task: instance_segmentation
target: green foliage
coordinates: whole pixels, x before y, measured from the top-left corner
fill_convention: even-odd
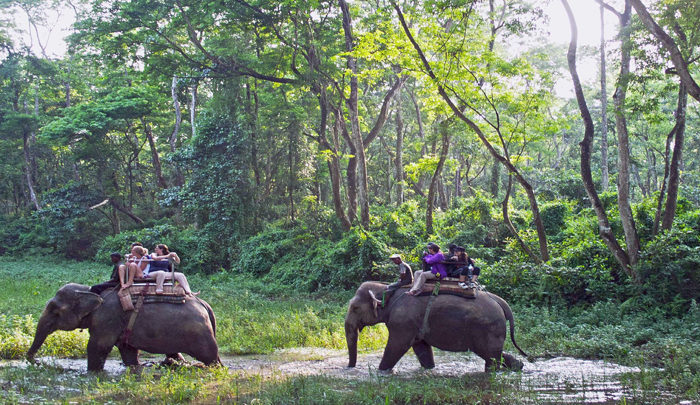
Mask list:
[[[99,242],[107,230],[99,220],[99,214],[88,207],[100,202],[100,195],[92,188],[85,184],[71,182],[57,189],[49,191],[43,195],[43,207],[35,213],[36,218],[42,225],[47,234],[50,245],[68,258],[85,259],[92,255],[94,243]]]
[[[235,271],[263,276],[272,282],[282,284],[299,291],[336,290],[346,290],[356,288],[362,280],[383,279],[393,276],[387,265],[388,249],[385,244],[370,233],[355,227],[338,241],[318,238],[302,228],[295,228],[287,231],[271,228],[242,243],[239,262],[234,266]]]
[[[566,218],[571,214],[572,210],[571,205],[561,201],[556,201],[540,205],[540,213],[545,230],[548,236],[553,236],[557,235],[565,229],[566,222]]]
[[[510,263],[505,260],[481,270],[483,271],[479,281],[487,285],[490,291],[502,296],[507,297],[514,302],[533,305],[583,306],[597,302],[604,302],[610,300],[623,300],[629,293],[624,285],[619,284],[607,268],[598,266],[587,266],[575,267]]]
[[[40,219],[34,216],[24,216],[15,218],[11,218],[0,216],[0,255],[7,254],[11,254],[44,253],[49,249],[44,248],[51,245],[47,229],[42,223]]]
[[[675,315],[684,313],[688,310],[693,300],[700,300],[700,240],[698,236],[700,229],[700,212],[696,212],[687,217],[687,222],[681,224],[669,232],[662,233],[648,244],[641,259],[637,269],[642,284],[639,298],[645,302],[663,306],[670,309]]]
[[[255,216],[250,181],[247,174],[248,162],[248,147],[245,136],[230,116],[206,111],[199,117],[198,134],[189,147],[180,153],[176,160],[191,171],[190,179],[179,191],[176,202],[182,206],[184,215],[194,223],[201,224],[198,234],[201,238],[203,251],[212,255],[206,259],[214,262],[214,267],[228,266],[232,257],[236,257],[238,240],[244,236],[248,236]]]

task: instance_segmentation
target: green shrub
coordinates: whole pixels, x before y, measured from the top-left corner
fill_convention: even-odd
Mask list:
[[[567,217],[571,214],[571,207],[569,203],[560,200],[558,201],[550,202],[540,205],[540,213],[547,236],[555,236],[565,229]]]
[[[691,301],[700,299],[700,244],[699,229],[681,225],[669,232],[663,233],[649,243],[644,251],[637,269],[642,284],[639,293],[650,295],[657,304],[666,306],[672,313],[681,314],[687,312],[690,307]]]

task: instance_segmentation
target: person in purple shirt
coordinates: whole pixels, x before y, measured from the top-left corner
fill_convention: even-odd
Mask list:
[[[428,252],[424,252],[423,258],[423,262],[427,264],[431,268],[427,271],[416,271],[412,288],[405,294],[415,296],[419,294],[426,280],[433,279],[441,279],[447,276],[446,267],[442,262],[446,260],[438,245],[431,242],[428,246]]]

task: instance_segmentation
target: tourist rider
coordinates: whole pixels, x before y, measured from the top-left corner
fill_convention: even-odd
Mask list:
[[[416,271],[414,277],[414,282],[412,288],[406,293],[415,296],[419,294],[426,280],[435,279],[439,280],[447,276],[445,264],[441,263],[445,260],[445,258],[438,245],[434,243],[429,243],[427,247],[428,251],[423,253],[423,262],[431,267],[429,271]]]
[[[171,261],[176,264],[180,264],[180,259],[176,252],[171,252],[166,244],[158,244],[154,250],[154,254],[151,255],[151,260],[150,270],[146,278],[156,280],[156,294],[163,294],[163,285],[166,279],[177,281],[183,288],[186,294],[192,296],[198,295],[199,293],[193,293],[190,288],[189,284],[184,274],[180,272],[170,271],[170,267]]]
[[[464,289],[476,287],[475,283],[476,283],[480,274],[480,268],[476,266],[473,260],[466,252],[464,248],[460,247],[461,251],[460,251],[462,259],[459,261],[467,263],[458,270],[460,274],[459,279],[459,286]]]

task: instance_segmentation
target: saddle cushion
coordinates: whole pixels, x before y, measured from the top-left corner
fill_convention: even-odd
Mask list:
[[[185,290],[179,285],[174,285],[171,283],[165,283],[163,293],[159,294],[155,292],[156,287],[155,283],[147,282],[149,283],[137,283],[126,289],[119,291],[118,294],[123,311],[132,311],[137,307],[139,299],[143,298],[142,304],[159,303],[164,303],[183,304],[185,301]]]
[[[447,277],[440,280],[440,287],[437,295],[445,294],[461,296],[467,298],[475,298],[477,293],[478,288],[471,288],[463,289],[458,285],[459,279]],[[419,295],[432,294],[435,288],[435,280],[428,280],[423,286],[419,294]]]

